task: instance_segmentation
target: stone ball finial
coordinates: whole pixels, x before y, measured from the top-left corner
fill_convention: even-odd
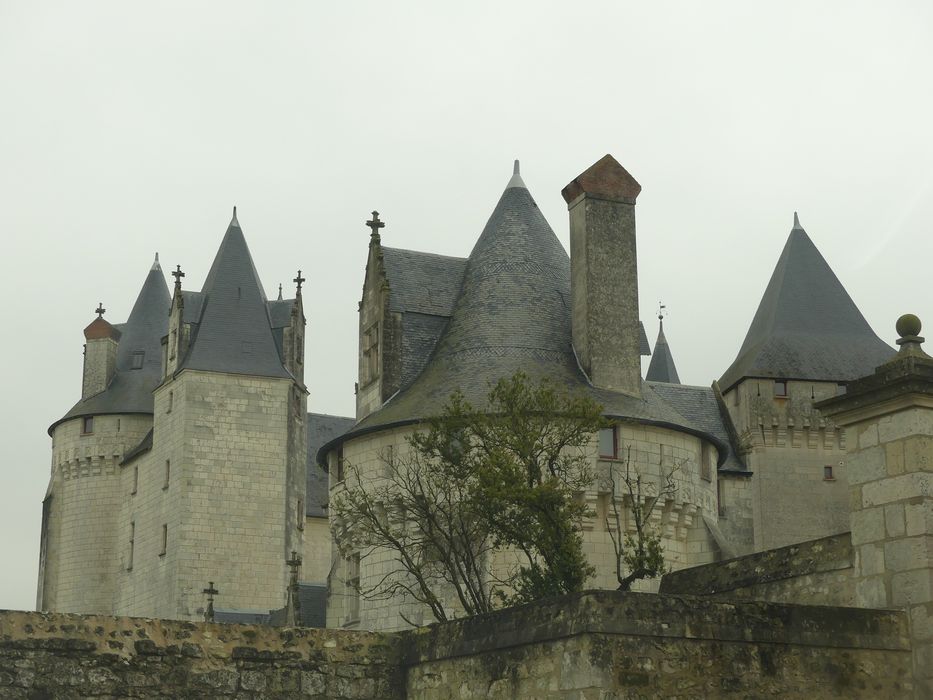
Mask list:
[[[901,338],[913,336],[919,336],[922,326],[920,319],[915,314],[904,314],[896,321],[896,331]]]

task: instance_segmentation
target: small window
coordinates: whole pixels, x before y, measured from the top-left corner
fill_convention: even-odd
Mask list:
[[[163,556],[166,554],[167,546],[167,524],[163,524],[162,528],[161,549],[159,556]]]
[[[600,429],[598,435],[598,442],[599,456],[603,458],[616,459],[618,455],[618,451],[617,426]]]
[[[137,370],[143,368],[145,353],[144,351],[134,351],[132,354],[132,360],[131,369]]]
[[[173,402],[174,396],[173,391],[169,391],[168,398],[168,404],[166,413],[170,413],[172,411],[173,407]]]
[[[133,472],[133,481],[131,495],[136,495],[138,487],[139,469],[138,465],[135,465]]]
[[[786,380],[776,380],[774,383],[774,397],[787,397],[787,384]]]
[[[337,448],[337,481],[340,482],[344,480],[344,457],[343,450],[342,446]]]
[[[827,465],[823,467],[823,476],[824,480],[830,481],[835,480],[833,469],[833,465]]]
[[[116,429],[118,433],[121,431],[121,419],[119,418],[117,418],[116,423]]]
[[[135,539],[135,523],[134,521],[130,523],[130,528],[128,544],[128,552],[126,570],[132,570],[133,566]]]
[[[712,467],[713,455],[712,457],[713,448],[708,445],[704,445],[702,450],[701,467],[701,478],[707,481],[712,481]]]
[[[171,468],[171,462],[167,459],[165,462],[164,481],[163,486],[163,490],[167,490],[169,488]]]
[[[169,360],[174,360],[176,355],[177,337],[177,329],[172,329],[170,336],[169,351]]]
[[[94,416],[88,416],[83,418],[82,427],[82,434],[92,434],[94,431]]]
[[[724,480],[720,479],[717,482],[717,505],[718,515],[724,518],[726,514],[725,510],[724,487]]]
[[[304,524],[305,514],[303,500],[299,498],[297,501],[296,513],[297,529],[302,531],[304,528]]]
[[[346,624],[358,622],[360,617],[360,556],[358,553],[352,555],[347,561],[347,579],[348,599]]]

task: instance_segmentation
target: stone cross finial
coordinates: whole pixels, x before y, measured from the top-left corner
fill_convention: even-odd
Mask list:
[[[302,277],[301,271],[299,268],[298,272],[297,277],[293,279],[297,286],[297,294],[300,295],[301,291],[302,284],[306,281],[306,278]]]
[[[291,553],[291,559],[286,560],[286,564],[291,568],[291,577],[293,585],[297,584],[300,568],[302,564],[302,559],[294,549]]]
[[[205,621],[210,622],[214,622],[214,596],[218,595],[219,591],[214,586],[214,582],[210,580],[208,588],[205,589],[201,592],[208,596],[208,604],[205,613]]]
[[[170,274],[175,278],[175,287],[180,289],[181,285],[181,279],[185,277],[185,273],[183,273],[179,265],[176,266],[176,271],[174,271]]]
[[[379,229],[384,228],[385,226],[385,222],[379,220],[379,215],[378,211],[373,211],[372,214],[373,218],[365,223],[366,225],[371,228],[371,236],[374,238],[379,236]]]
[[[104,313],[106,312],[106,310],[103,306],[101,301],[95,311],[99,318],[102,318]]]

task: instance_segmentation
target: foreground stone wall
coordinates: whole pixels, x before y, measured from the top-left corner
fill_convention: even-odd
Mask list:
[[[729,600],[755,600],[816,605],[856,606],[855,580],[853,567],[854,553],[849,532],[777,549],[674,572],[662,577],[660,593],[706,596]]]
[[[5,698],[273,698],[398,699],[547,698],[551,699],[620,698],[771,697],[794,698],[911,698],[913,691],[907,621],[904,612],[782,605],[757,602],[723,603],[709,599],[600,591],[561,598],[481,617],[399,633],[372,633],[338,630],[298,629],[42,613],[0,612],[0,697]]]
[[[398,645],[391,638],[370,633],[305,629],[280,629],[247,625],[228,625],[145,619],[2,611],[0,615],[0,697],[33,700],[67,698],[284,698],[391,699],[404,697],[404,680],[399,663]]]
[[[592,592],[551,603],[520,607],[491,616],[431,627],[413,633],[407,656],[408,697],[421,699],[462,698],[693,698],[697,697],[868,698],[912,698],[911,664],[906,619],[902,612],[746,603],[730,605],[707,600],[632,593]]]

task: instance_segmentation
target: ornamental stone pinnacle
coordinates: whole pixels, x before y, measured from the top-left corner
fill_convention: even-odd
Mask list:
[[[366,222],[366,226],[371,227],[371,236],[374,240],[379,238],[379,229],[386,227],[385,226],[385,222],[379,220],[379,212],[374,210],[372,213],[372,219]]]
[[[295,282],[297,288],[296,293],[299,297],[301,294],[301,289],[302,285],[306,280],[306,278],[302,277],[301,271],[299,268],[296,278],[293,278],[293,282]]]
[[[174,271],[170,274],[175,278],[175,288],[180,290],[181,286],[181,279],[185,277],[185,273],[181,269],[180,265],[176,265],[176,271]]]

